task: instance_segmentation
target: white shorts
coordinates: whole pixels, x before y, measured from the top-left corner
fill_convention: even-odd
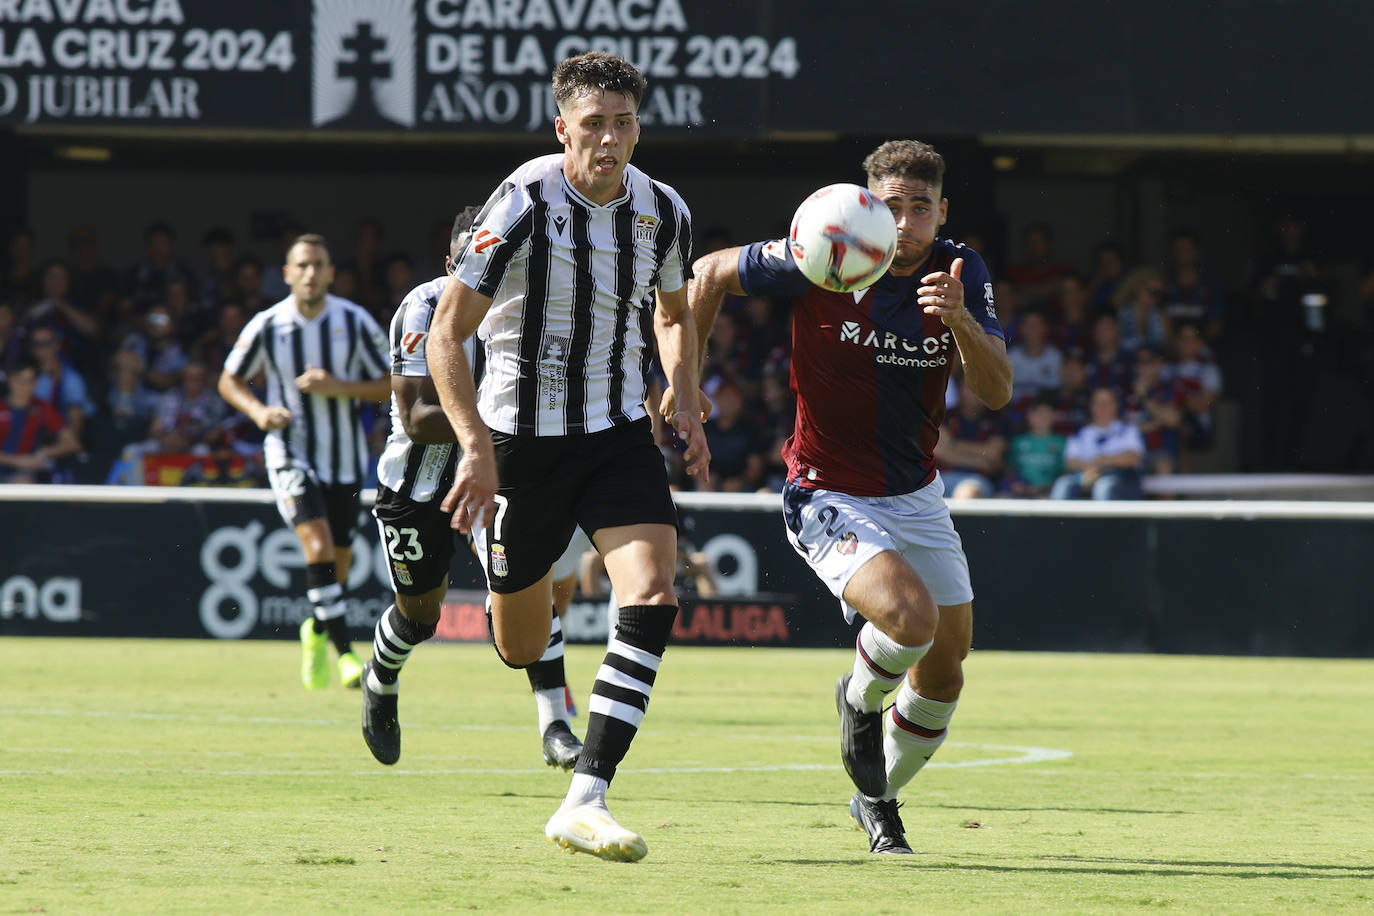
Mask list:
[[[841,597],[849,580],[870,559],[886,549],[898,552],[924,581],[938,605],[944,607],[972,602],[973,597],[967,560],[944,498],[943,482],[938,474],[930,484],[912,493],[882,497],[862,497],[821,489],[805,489],[790,483],[784,488],[784,514],[789,541],[840,602],[847,622],[853,622],[856,611]]]
[[[552,567],[552,577],[554,581],[562,580],[578,572],[580,568],[580,561],[585,552],[596,550],[590,539],[579,525],[575,530],[564,553],[556,560]]]

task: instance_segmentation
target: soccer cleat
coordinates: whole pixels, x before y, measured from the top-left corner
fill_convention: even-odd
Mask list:
[[[304,686],[308,689],[323,689],[329,685],[329,673],[327,653],[328,641],[325,633],[315,633],[313,626],[313,618],[307,618],[300,627],[299,634],[302,650],[301,679]]]
[[[546,838],[571,854],[582,850],[609,861],[635,862],[647,856],[647,845],[641,836],[619,825],[604,806],[599,804],[585,804],[571,808],[560,808],[546,825]]]
[[[853,673],[846,673],[837,681],[835,699],[841,722],[841,750],[843,763],[853,782],[862,794],[878,798],[887,791],[887,783],[883,743],[882,712],[865,713],[854,709],[847,700],[847,688]]]
[[[547,765],[567,770],[575,767],[583,748],[583,742],[576,737],[566,723],[560,720],[554,720],[547,727],[542,737],[543,757]]]
[[[401,736],[397,711],[398,697],[396,693],[377,693],[370,688],[369,679],[374,662],[369,660],[364,666],[361,682],[363,698],[362,709],[362,735],[373,756],[382,764],[391,765],[399,761]]]
[[[569,687],[565,686],[565,705],[569,716],[574,718],[578,716],[578,709],[574,701]]]
[[[349,651],[339,656],[338,663],[338,671],[342,685],[347,688],[359,688],[364,669],[355,653]]]
[[[861,793],[855,793],[850,804],[849,813],[860,829],[866,832],[870,841],[870,851],[875,854],[914,854],[905,838],[904,827],[898,812],[899,804],[894,800],[872,802]]]

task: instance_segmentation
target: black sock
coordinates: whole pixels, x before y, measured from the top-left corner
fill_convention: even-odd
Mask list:
[[[378,620],[374,632],[373,649],[374,663],[371,670],[380,682],[388,684],[397,682],[400,671],[417,645],[433,636],[437,625],[417,623],[406,616],[393,604]]]
[[[532,691],[554,689],[566,687],[566,678],[564,660],[564,639],[559,618],[555,611],[552,616],[550,637],[545,653],[535,662],[525,669]]]
[[[608,647],[602,670],[611,669],[607,677],[598,676],[588,703],[588,724],[584,749],[575,770],[611,781],[618,765],[626,754],[642,720],[663,654],[670,637],[678,606],[644,606],[620,607],[616,637]]]
[[[346,606],[343,599],[343,589],[337,580],[334,562],[307,563],[306,570],[307,596],[311,603],[313,614],[313,628],[315,633],[327,632],[336,650],[341,654],[351,652],[351,645],[346,620]]]

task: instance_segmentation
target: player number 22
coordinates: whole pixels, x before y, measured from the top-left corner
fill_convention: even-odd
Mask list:
[[[384,527],[387,540],[388,553],[394,560],[420,560],[423,556],[423,550],[417,539],[418,531],[414,528],[408,527],[399,529],[389,525]],[[401,544],[404,537],[405,543]]]

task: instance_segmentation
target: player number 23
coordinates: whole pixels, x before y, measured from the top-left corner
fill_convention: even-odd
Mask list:
[[[423,556],[423,550],[417,538],[418,532],[415,528],[407,527],[398,529],[394,526],[386,525],[385,530],[388,553],[394,560],[420,560]]]

